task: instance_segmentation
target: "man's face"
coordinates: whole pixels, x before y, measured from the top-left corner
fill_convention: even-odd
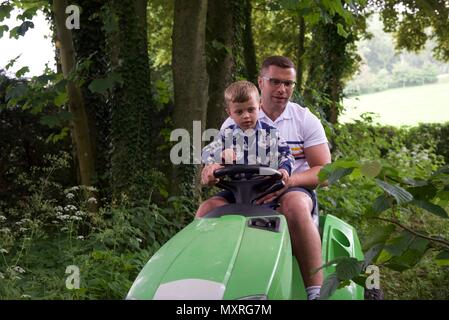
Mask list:
[[[272,65],[269,68],[264,70],[258,81],[259,87],[261,91],[262,102],[262,106],[270,109],[277,108],[281,109],[285,107],[293,92],[296,76],[295,68],[282,68]]]
[[[242,130],[246,130],[250,128],[255,128],[256,122],[258,118],[259,102],[253,94],[248,101],[240,103],[235,102],[231,102],[226,109],[227,113]]]

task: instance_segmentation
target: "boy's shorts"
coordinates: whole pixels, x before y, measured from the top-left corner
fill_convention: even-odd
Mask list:
[[[301,187],[293,187],[289,188],[285,191],[272,202],[274,203],[278,203],[278,199],[283,195],[289,192],[297,191],[305,193],[311,198],[313,203],[313,207],[311,213],[312,214],[313,214],[317,205],[317,200],[315,192],[309,189]],[[227,190],[223,190],[215,194],[214,196],[222,197],[223,198],[230,203],[235,203],[235,198],[232,192]]]

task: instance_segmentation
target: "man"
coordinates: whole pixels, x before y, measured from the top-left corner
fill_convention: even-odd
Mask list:
[[[295,103],[289,101],[292,95],[295,84],[296,74],[295,66],[290,59],[280,56],[272,56],[264,60],[261,68],[258,82],[261,93],[261,111],[258,116],[260,120],[278,129],[282,137],[287,141],[295,158],[293,172],[284,189],[259,199],[259,203],[267,203],[279,197],[280,210],[286,218],[289,228],[293,252],[298,261],[306,288],[308,299],[317,299],[323,282],[323,271],[313,272],[322,265],[320,236],[311,215],[316,205],[316,199],[313,190],[318,184],[318,173],[323,166],[332,161],[324,129],[317,117],[308,110]],[[232,124],[232,119],[228,118],[222,125],[222,129]],[[203,215],[203,211],[209,211],[208,206],[199,207],[199,215]],[[202,173],[203,178],[210,173],[206,165]],[[220,197],[216,195],[215,200],[221,202]],[[214,201],[214,197],[208,200]]]

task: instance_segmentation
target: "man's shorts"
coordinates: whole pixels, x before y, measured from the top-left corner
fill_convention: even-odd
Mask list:
[[[313,214],[317,205],[317,198],[315,192],[309,189],[301,187],[293,187],[289,188],[273,201],[273,203],[278,203],[278,199],[283,195],[289,192],[297,191],[302,192],[306,194],[311,198],[313,203],[313,207],[311,213],[312,214]],[[235,198],[232,192],[228,190],[224,190],[215,194],[214,196],[216,196],[224,198],[227,202],[231,203],[235,203]]]

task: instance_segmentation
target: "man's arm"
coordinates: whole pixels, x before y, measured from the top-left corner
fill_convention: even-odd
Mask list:
[[[331,157],[329,148],[327,143],[316,145],[304,149],[304,153],[307,161],[309,165],[310,169],[299,173],[293,173],[290,177],[286,186],[282,189],[274,193],[265,196],[257,201],[257,204],[268,203],[272,201],[285,191],[287,188],[294,187],[305,187],[313,189],[317,187],[319,183],[318,174],[322,167],[327,164],[331,162]]]
[[[307,162],[308,162],[310,169],[299,173],[293,173],[290,178],[288,183],[288,187],[307,187],[313,189],[317,187],[319,183],[318,174],[322,167],[331,162],[331,156],[329,148],[327,143],[316,145],[304,149],[304,154]]]

